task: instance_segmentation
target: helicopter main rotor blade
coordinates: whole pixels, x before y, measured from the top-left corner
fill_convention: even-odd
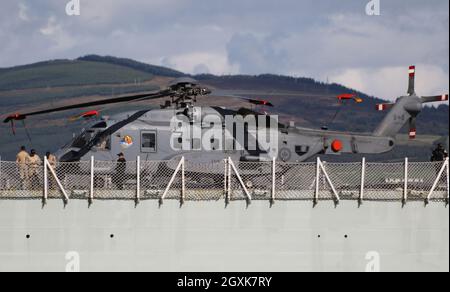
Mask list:
[[[273,107],[275,106],[270,102],[266,100],[257,99],[253,98],[246,97],[238,95],[230,94],[226,93],[222,93],[219,91],[214,91],[208,96],[215,97],[226,97],[235,98],[247,101],[248,102],[255,105],[259,105]]]
[[[16,120],[23,120],[30,116],[46,114],[57,112],[64,111],[81,108],[103,105],[114,104],[125,102],[134,101],[140,101],[160,98],[168,96],[171,94],[171,90],[158,91],[160,92],[142,94],[136,95],[131,95],[121,96],[116,98],[110,99],[100,100],[65,106],[27,113],[22,114],[18,113],[13,114],[8,116],[3,122],[6,123]]]

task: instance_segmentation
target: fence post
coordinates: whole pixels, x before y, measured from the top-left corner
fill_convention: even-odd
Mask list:
[[[94,156],[91,156],[90,163],[90,187],[89,200],[89,204],[90,206],[93,202],[94,198],[94,181],[95,173],[94,175],[95,169],[95,160]]]
[[[320,179],[320,167],[321,161],[319,157],[317,157],[316,162],[316,177],[315,182],[316,182],[315,186],[315,190],[314,205],[315,207],[318,203],[319,197]]]
[[[177,174],[181,171],[184,166],[184,157],[182,157],[175,170],[167,186],[166,187],[164,192],[162,196],[160,197],[159,202],[159,206],[161,207],[163,203],[165,198],[169,192],[170,189],[172,185],[176,178]],[[182,189],[181,191],[183,192],[184,187],[182,185]],[[183,180],[183,176],[182,175],[182,180]],[[183,185],[183,181],[182,182]],[[183,194],[182,195],[183,197]]]
[[[364,198],[365,181],[366,171],[366,159],[364,156],[362,159],[361,176],[361,184],[359,202],[359,206],[361,206],[363,202]]]
[[[238,170],[231,159],[231,157],[229,161],[230,166],[235,174],[242,188],[242,189],[246,196],[247,207],[251,204],[252,198]]]
[[[56,171],[53,168],[48,161],[46,157],[44,157],[44,162],[45,172],[49,170],[53,178],[63,195],[64,206],[65,205],[67,205],[69,201],[69,197],[57,175]],[[47,187],[45,181],[44,183],[44,193],[46,188],[47,192],[48,192],[48,184]],[[47,174],[47,184],[48,182],[48,172]]]
[[[48,157],[44,156],[43,171],[43,189],[44,187],[43,194],[43,198],[42,203],[44,207],[47,203],[48,197],[48,179],[47,158]]]
[[[2,182],[3,184],[2,173],[2,159],[0,155],[0,189],[3,187]],[[6,182],[5,183],[6,185]]]
[[[404,190],[402,203],[404,207],[405,206],[407,202],[408,198],[408,186],[409,172],[408,174],[409,168],[409,161],[407,157],[405,158],[404,167]]]
[[[227,185],[226,202],[226,206],[230,203],[231,199],[231,162],[230,164],[231,159],[232,158],[228,157],[227,162]]]
[[[327,183],[331,189],[334,195],[334,200],[336,207],[340,202],[340,197],[337,191],[334,186],[333,182],[331,181],[330,177],[327,172],[325,166],[326,162],[322,163],[322,162],[319,163],[320,169],[323,173],[324,177],[324,184]]]
[[[141,165],[140,156],[137,156],[136,163],[136,193],[135,204],[136,206],[139,204],[140,200],[140,177]]]
[[[450,179],[449,175],[450,177],[449,163],[449,159],[447,156],[446,161],[446,170],[447,178],[446,176],[447,182],[446,180],[447,186],[447,192],[446,205],[450,204],[449,203],[450,184]]]
[[[449,158],[447,158],[441,168],[438,174],[437,173],[437,178],[436,178],[432,187],[426,199],[425,200],[425,204],[428,205],[435,190],[438,186],[444,172],[444,170],[447,174],[447,195],[446,204],[448,204],[449,194]]]
[[[182,206],[184,204],[185,200],[185,158],[183,155],[182,159],[181,172],[182,187],[181,191],[180,206]]]
[[[227,172],[228,165],[227,164],[227,159],[225,159],[223,160],[224,164],[224,197],[226,201],[227,191],[228,187],[227,186],[228,177]]]
[[[271,199],[271,203],[270,201],[271,206],[275,203],[276,195],[276,159],[277,158],[273,157],[272,164],[272,184]]]

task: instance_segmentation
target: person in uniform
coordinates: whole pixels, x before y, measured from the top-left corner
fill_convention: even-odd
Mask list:
[[[436,148],[437,149],[433,150],[431,160],[433,162],[441,162],[448,158],[448,153],[445,149],[443,145],[444,144],[439,143]]]
[[[435,165],[435,169],[436,175],[440,175],[439,174],[442,168],[442,164],[441,163],[446,160],[448,157],[448,153],[445,149],[442,143],[439,143],[436,148],[437,149],[433,150],[431,160],[432,162],[436,162]],[[444,180],[443,176],[442,178],[441,176],[441,180]],[[442,162],[440,163],[437,162]]]
[[[55,155],[54,157],[54,155],[50,153],[52,152],[47,152],[46,155],[47,160],[52,168],[55,170],[56,169],[57,159]]]
[[[26,150],[26,146],[22,146],[19,152],[16,157],[16,162],[18,167],[19,175],[21,182],[21,187],[24,189],[28,187],[29,185],[29,180],[27,163],[28,161],[29,155]]]
[[[126,162],[127,162],[123,153],[119,153],[118,156],[119,157],[117,161],[114,177],[113,179],[115,184],[116,185],[118,190],[123,190],[125,178],[126,168]]]
[[[39,169],[42,162],[40,158],[34,149],[32,149],[29,156],[27,160],[28,171],[29,181],[30,179],[31,188],[34,189],[38,188],[39,184]]]

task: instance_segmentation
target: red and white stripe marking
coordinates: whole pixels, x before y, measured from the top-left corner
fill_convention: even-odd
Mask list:
[[[441,101],[447,101],[449,98],[449,96],[447,95],[442,95],[441,97]]]
[[[410,140],[411,139],[417,138],[416,137],[417,133],[416,130],[417,129],[411,129],[409,133]]]
[[[415,74],[415,70],[416,70],[415,66],[410,66],[409,70],[409,74],[412,78]]]
[[[379,111],[383,111],[388,109],[390,105],[388,104],[380,104],[376,105],[376,110]]]

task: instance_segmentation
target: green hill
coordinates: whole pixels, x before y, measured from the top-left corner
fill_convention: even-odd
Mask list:
[[[75,61],[67,60],[55,60],[31,65],[11,68],[0,71],[0,91],[37,88],[42,88],[68,86],[81,86],[103,84],[132,83],[138,80],[150,80],[154,77],[151,73],[140,71],[127,67],[114,64],[106,63],[76,60]]]
[[[88,55],[83,57],[78,58],[77,60],[84,61],[96,62],[100,63],[113,64],[130,68],[136,70],[148,73],[156,76],[173,77],[175,78],[185,76],[186,74],[175,70],[164,67],[159,66],[151,65],[133,60],[132,59],[120,58],[109,56]]]

